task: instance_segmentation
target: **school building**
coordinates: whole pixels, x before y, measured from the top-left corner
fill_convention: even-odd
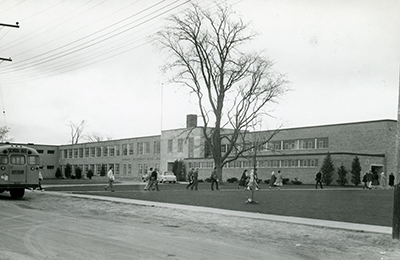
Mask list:
[[[280,129],[272,139],[257,151],[256,161],[259,179],[269,179],[272,171],[281,171],[283,177],[292,180],[296,178],[304,183],[314,183],[315,175],[319,170],[326,155],[330,154],[335,166],[334,180],[332,184],[336,184],[338,166],[343,164],[349,172],[347,176],[349,185],[351,177],[351,163],[356,156],[360,159],[363,176],[366,171],[384,172],[388,175],[392,172],[396,175],[395,171],[396,163],[396,120],[377,120],[371,121]],[[159,135],[65,145],[46,145],[28,144],[39,151],[41,155],[41,163],[44,167],[42,172],[45,178],[54,178],[57,167],[64,173],[67,164],[71,164],[73,171],[77,167],[81,168],[84,175],[90,168],[95,174],[99,174],[103,164],[107,168],[113,165],[117,179],[127,178],[138,180],[148,171],[150,167],[157,168],[162,172],[171,170],[175,160],[183,160],[186,166],[187,172],[192,167],[199,168],[199,178],[204,179],[208,178],[214,166],[212,158],[206,148],[201,127],[197,127],[197,115],[188,115],[186,128],[167,130],[163,130]],[[254,165],[252,156],[240,158],[226,165],[223,170],[223,180],[234,177],[239,178],[244,169],[250,169]],[[255,132],[261,139],[270,135],[274,130]],[[222,151],[226,150],[226,145],[222,144]],[[225,129],[225,134],[229,135],[229,130]]]

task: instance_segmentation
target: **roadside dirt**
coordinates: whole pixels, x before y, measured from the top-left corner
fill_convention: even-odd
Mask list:
[[[256,247],[270,249],[292,255],[294,259],[396,259],[400,259],[400,241],[392,239],[390,235],[349,231],[292,224],[259,220],[249,220],[237,217],[221,216],[223,215],[173,209],[108,202],[98,200],[75,198],[37,192],[28,195],[31,199],[17,201],[20,207],[33,207],[40,210],[49,211],[56,211],[69,216],[95,218],[128,224],[132,222],[155,225],[161,228],[168,228],[179,229],[181,233],[193,236],[211,235],[215,241],[222,240],[235,244],[250,243]]]

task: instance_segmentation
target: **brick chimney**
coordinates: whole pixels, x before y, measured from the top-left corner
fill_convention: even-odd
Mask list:
[[[197,127],[197,115],[192,114],[188,114],[190,115],[187,115],[186,122],[186,128],[193,128]]]

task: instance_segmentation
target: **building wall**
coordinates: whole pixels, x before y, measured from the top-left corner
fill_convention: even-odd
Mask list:
[[[270,178],[271,172],[281,170],[284,177],[292,180],[297,178],[304,183],[314,183],[315,174],[319,170],[326,155],[330,153],[335,165],[334,185],[336,184],[337,174],[337,169],[342,163],[350,173],[352,160],[358,155],[362,169],[362,174],[373,169],[383,170],[387,174],[395,171],[396,163],[395,153],[396,121],[391,120],[374,121],[283,129],[269,141],[261,151],[257,151],[257,164],[259,178],[264,180]],[[173,162],[178,159],[183,159],[188,169],[192,167],[199,168],[199,179],[205,179],[209,177],[214,166],[212,158],[205,158],[204,141],[201,127],[185,128],[161,131],[161,135],[69,145],[54,146],[50,145],[30,145],[41,152],[41,161],[44,166],[43,175],[47,178],[53,178],[58,166],[64,173],[67,163],[71,164],[74,168],[79,166],[85,174],[90,168],[99,175],[101,165],[114,166],[115,173],[121,177],[126,177],[138,179],[152,167],[159,168],[161,172],[171,170]],[[225,166],[223,170],[223,180],[234,177],[239,178],[244,169],[251,169],[253,165],[252,152],[247,156]],[[272,131],[259,131],[258,135],[268,137]],[[304,139],[312,143],[313,148],[303,147]],[[278,143],[279,149],[270,149]],[[348,180],[350,184],[351,174],[348,172]],[[159,145],[159,151],[156,146],[157,141]],[[320,147],[318,141],[322,142]]]

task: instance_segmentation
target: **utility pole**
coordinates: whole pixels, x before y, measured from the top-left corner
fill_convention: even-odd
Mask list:
[[[394,192],[393,213],[392,237],[394,239],[400,239],[400,187],[399,176],[400,176],[399,172],[400,166],[400,139],[399,141],[400,135],[400,68],[399,71],[399,91],[398,112],[397,122],[396,143],[395,141],[396,147],[396,156],[397,164],[395,173],[395,179],[397,183],[395,186]]]
[[[6,24],[0,23],[0,26],[8,27],[19,28],[19,22],[15,22],[17,23],[15,25],[11,24]],[[12,61],[12,59],[10,58],[4,58],[0,57],[0,61]]]

